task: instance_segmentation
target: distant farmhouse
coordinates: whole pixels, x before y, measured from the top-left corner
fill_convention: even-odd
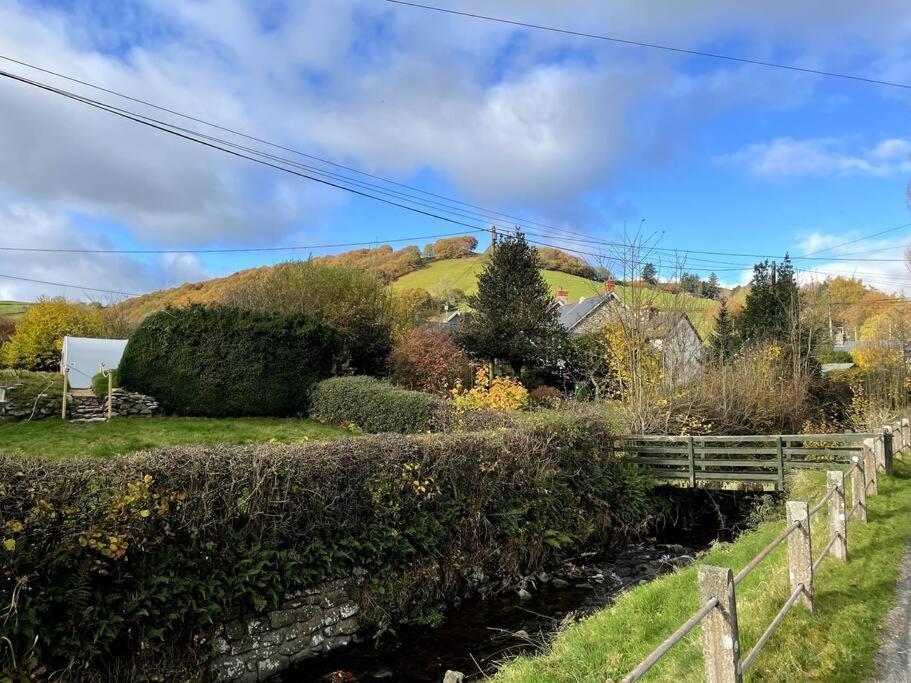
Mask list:
[[[698,371],[703,352],[703,340],[685,312],[661,312],[655,307],[647,306],[634,313],[617,295],[611,282],[607,282],[603,293],[581,299],[576,303],[568,303],[568,293],[562,289],[557,292],[555,305],[559,307],[559,322],[570,334],[578,336],[602,330],[605,324],[612,322],[637,323],[644,334],[647,342],[660,352],[665,377],[670,384],[678,384],[691,379]]]

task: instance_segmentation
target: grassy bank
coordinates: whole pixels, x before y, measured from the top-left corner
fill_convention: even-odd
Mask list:
[[[911,535],[911,464],[896,462],[896,477],[880,479],[880,495],[869,499],[869,524],[849,522],[849,561],[846,565],[828,557],[814,578],[816,610],[812,615],[797,607],[790,612],[745,677],[753,681],[809,680],[830,681],[856,681],[871,678],[883,620],[891,602],[899,563]],[[615,605],[565,630],[547,652],[538,657],[523,657],[504,667],[494,679],[502,683],[553,681],[592,681],[619,680],[697,610],[696,567],[690,567],[625,594]],[[737,589],[737,605],[740,622],[742,654],[748,652],[789,596],[786,544],[782,544]],[[698,627],[660,661],[644,679],[650,681],[699,681],[704,679],[701,651],[701,633]],[[702,562],[740,570],[783,529],[783,520],[763,524],[730,546],[711,551]],[[825,474],[814,472],[799,476],[790,498],[815,502],[825,493]],[[813,521],[814,547],[819,551],[826,543],[825,515]]]
[[[336,438],[352,434],[345,430],[306,419],[280,418],[234,418],[230,419],[163,417],[116,418],[109,423],[71,423],[56,419],[0,424],[0,452],[33,456],[60,457],[90,456],[105,457],[158,447],[179,445],[250,444],[270,442],[297,443],[311,440]]]

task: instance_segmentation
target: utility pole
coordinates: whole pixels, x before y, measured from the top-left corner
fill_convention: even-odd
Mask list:
[[[497,238],[498,236],[497,229],[496,225],[492,225],[491,230],[492,240],[491,244],[494,249],[497,245]]]
[[[773,261],[771,265],[771,283],[774,289],[777,282],[777,262]]]

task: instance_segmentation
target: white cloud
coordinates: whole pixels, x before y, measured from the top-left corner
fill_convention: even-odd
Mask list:
[[[31,301],[40,295],[61,295],[69,298],[90,299],[108,303],[125,297],[111,292],[137,293],[207,278],[207,273],[192,254],[151,255],[137,258],[122,254],[39,252],[0,250],[0,299]],[[40,247],[59,250],[110,249],[117,248],[107,240],[78,229],[73,219],[60,212],[53,212],[23,204],[7,204],[0,207],[0,232],[3,236],[2,246],[16,248]],[[37,280],[76,286],[64,287],[26,281]]]
[[[911,141],[900,139],[886,139],[871,147],[848,152],[846,141],[830,138],[798,139],[783,137],[766,142],[753,144],[733,154],[718,158],[721,162],[744,167],[757,176],[768,177],[818,176],[845,174],[886,175],[911,172]]]
[[[812,261],[797,260],[798,277],[801,282],[819,281],[838,276],[861,279],[868,285],[885,292],[896,293],[911,291],[911,274],[904,259],[908,239],[899,237],[872,239],[865,238],[861,241],[845,244],[864,237],[864,230],[838,234],[815,231],[804,236],[797,248],[801,254],[821,259]]]

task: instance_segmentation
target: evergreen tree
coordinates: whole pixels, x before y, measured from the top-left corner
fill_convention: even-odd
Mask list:
[[[536,250],[527,243],[523,234],[518,230],[514,236],[505,236],[491,253],[490,260],[479,276],[477,293],[468,299],[473,312],[466,322],[461,335],[463,345],[473,357],[489,361],[506,360],[518,376],[524,366],[544,364],[558,360],[565,347],[566,333],[558,321],[557,310],[549,288],[539,270],[540,265]]]
[[[722,301],[715,320],[714,331],[708,341],[707,352],[710,359],[715,362],[722,364],[729,362],[736,350],[737,342],[734,318],[730,314],[726,301]]]
[[[720,293],[720,285],[718,277],[716,273],[712,272],[708,278],[703,284],[703,296],[712,299],[716,299]]]
[[[698,296],[701,296],[703,291],[703,284],[701,279],[697,274],[684,272],[680,278],[680,286],[682,291],[688,293]]]
[[[645,282],[651,285],[657,285],[658,281],[658,273],[654,263],[646,263],[641,272],[641,279]]]
[[[798,289],[794,269],[789,256],[786,255],[781,265],[766,261],[754,265],[754,272],[750,291],[747,296],[743,312],[739,318],[739,331],[743,341],[756,341],[767,338],[786,339],[797,314],[798,306]]]

